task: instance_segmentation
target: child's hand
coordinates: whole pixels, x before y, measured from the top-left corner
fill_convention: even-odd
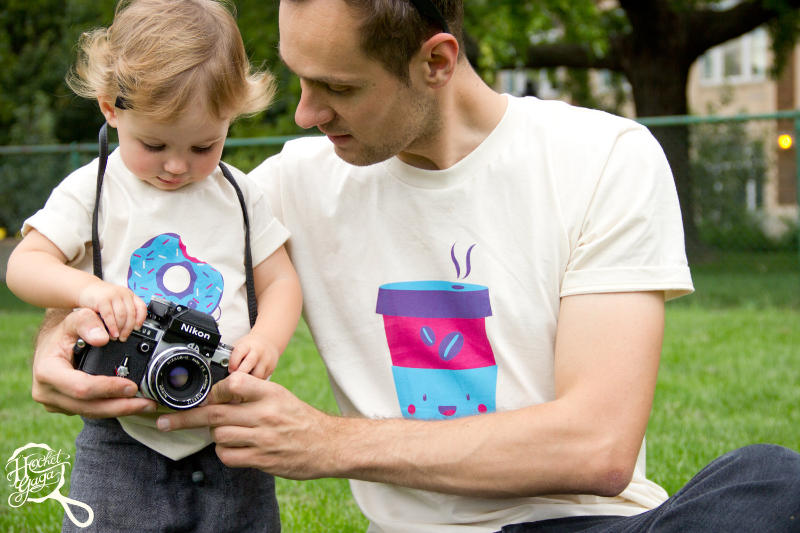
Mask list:
[[[81,291],[78,302],[80,307],[87,307],[98,313],[104,322],[111,338],[125,341],[134,328],[140,327],[146,318],[147,310],[145,303],[128,288],[112,284],[101,280],[96,280]]]
[[[271,375],[275,368],[280,354],[274,345],[255,334],[250,333],[238,340],[234,345],[229,366],[230,372],[239,371],[247,373],[259,378],[264,379]]]

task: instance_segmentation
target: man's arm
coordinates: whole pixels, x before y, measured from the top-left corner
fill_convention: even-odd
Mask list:
[[[33,365],[32,397],[49,411],[98,418],[119,416],[155,410],[155,402],[142,398],[134,397],[138,389],[133,382],[124,378],[105,376],[93,376],[73,368],[73,347],[79,336],[91,344],[99,346],[108,342],[109,338],[101,319],[92,310],[82,309],[71,312],[51,309],[47,311],[37,337]]]
[[[516,410],[443,421],[379,420],[334,417],[308,406],[279,385],[236,373],[216,385],[212,393],[213,402],[228,402],[161,417],[159,427],[211,426],[221,461],[230,466],[253,466],[283,477],[302,479],[325,477],[340,477],[382,482],[448,493],[492,497],[564,493],[619,494],[629,483],[649,417],[655,387],[663,333],[663,296],[662,292],[579,295],[562,298],[555,349],[555,400]]]

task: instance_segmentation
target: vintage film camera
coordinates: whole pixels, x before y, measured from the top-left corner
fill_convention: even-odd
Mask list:
[[[112,341],[101,347],[93,347],[80,338],[73,348],[75,368],[91,374],[126,377],[139,385],[140,394],[172,409],[188,409],[199,405],[207,396],[213,384],[227,376],[232,347],[220,342],[220,334],[215,320],[210,315],[154,296],[148,305],[147,317],[140,329],[133,331],[125,342]]]

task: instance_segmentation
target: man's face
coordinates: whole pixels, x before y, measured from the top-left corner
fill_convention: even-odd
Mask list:
[[[410,86],[390,73],[377,61],[366,56],[359,46],[358,21],[351,9],[341,0],[308,0],[298,3],[284,0],[280,3],[279,21],[281,58],[300,79],[302,92],[295,116],[296,123],[303,128],[316,127],[331,140],[339,157],[354,165],[370,165],[424,145],[438,121],[431,95],[413,79]]]

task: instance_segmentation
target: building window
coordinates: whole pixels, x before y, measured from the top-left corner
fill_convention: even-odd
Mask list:
[[[708,50],[700,59],[700,82],[705,85],[715,85],[749,83],[762,81],[766,78],[768,53],[767,31],[763,28],[759,28],[749,33]]]
[[[723,77],[726,79],[732,79],[742,77],[742,53],[743,49],[742,42],[738,40],[734,40],[724,44],[722,48],[723,68]]]

